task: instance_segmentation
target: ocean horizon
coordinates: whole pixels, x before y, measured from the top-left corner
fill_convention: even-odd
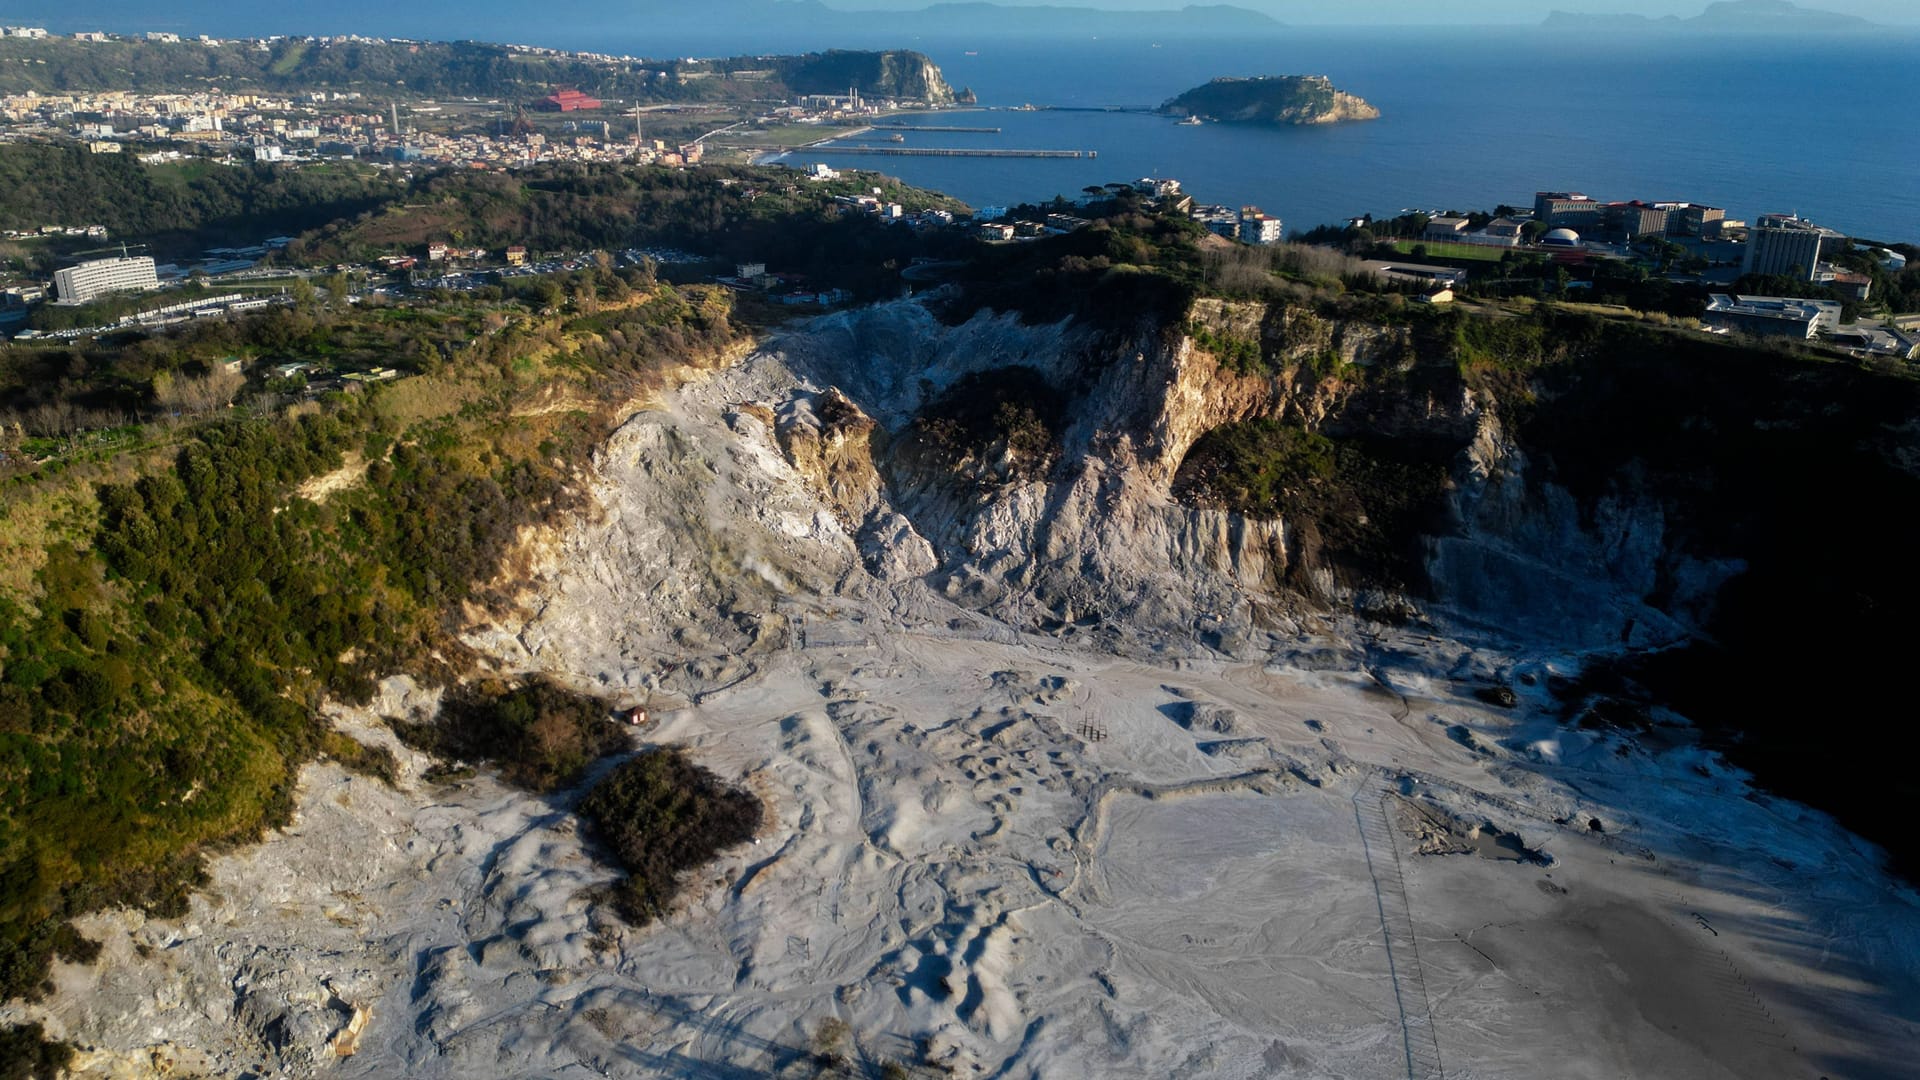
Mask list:
[[[1088,185],[1150,176],[1178,178],[1202,202],[1259,205],[1295,229],[1412,209],[1490,209],[1503,203],[1526,207],[1538,190],[1577,190],[1604,200],[1677,200],[1720,206],[1736,220],[1789,211],[1859,237],[1920,242],[1920,118],[1897,92],[1897,72],[1920,51],[1920,32],[1813,41],[1773,38],[1614,41],[1512,29],[1471,31],[1304,31],[1269,41],[918,42],[956,87],[975,91],[1000,135],[911,135],[906,145],[1088,150],[1093,159],[910,158],[836,154],[825,148],[788,155],[783,161],[876,169],[982,206],[1072,196]],[[1322,74],[1381,109],[1380,120],[1282,130],[1222,124],[1187,126],[1139,112],[1005,111],[1020,106],[1145,109],[1218,75]]]
[[[1381,108],[1379,120],[1316,128],[1184,127],[1142,115],[1062,112],[995,113],[1002,136],[911,136],[909,144],[1093,150],[1099,157],[1081,160],[860,157],[810,151],[785,160],[873,168],[978,205],[1044,200],[1092,185],[1147,176],[1174,177],[1205,202],[1259,205],[1297,231],[1363,214],[1528,204],[1538,190],[1577,190],[1604,200],[1693,201],[1721,207],[1735,220],[1788,211],[1868,240],[1920,242],[1920,115],[1901,88],[1920,55],[1920,26],[1880,27],[1862,34],[1681,34],[1652,27],[1576,32],[1523,25],[1398,27],[1280,26],[1227,39],[1186,36],[1023,37],[987,24],[970,34],[901,34],[896,24],[828,23],[806,32],[734,22],[690,32],[687,20],[648,20],[638,8],[614,19],[592,6],[534,22],[522,8],[481,3],[466,9],[456,31],[420,8],[375,8],[357,1],[296,17],[261,9],[239,16],[192,4],[159,12],[110,4],[47,17],[54,30],[171,28],[183,33],[341,32],[499,41],[645,57],[720,56],[842,48],[912,48],[932,57],[956,88],[971,88],[988,107],[1150,108],[1206,80],[1223,75],[1322,74]]]

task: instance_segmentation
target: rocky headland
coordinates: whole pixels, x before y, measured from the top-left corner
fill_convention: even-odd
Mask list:
[[[1377,119],[1381,111],[1358,96],[1336,89],[1325,75],[1282,75],[1274,76],[1216,78],[1164,102],[1159,110],[1169,115],[1211,118],[1225,122],[1275,126],[1302,126]]]

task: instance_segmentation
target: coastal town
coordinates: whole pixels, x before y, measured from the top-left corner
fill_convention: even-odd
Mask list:
[[[930,106],[924,100],[865,94],[858,90],[717,102],[605,100],[568,85],[520,98],[424,95],[401,87],[377,97],[360,89],[313,89],[295,93],[259,93],[210,87],[189,92],[138,92],[126,90],[38,91],[0,95],[0,141],[75,140],[95,154],[133,153],[149,164],[201,157],[233,163],[253,161],[295,165],[354,159],[400,166],[503,168],[562,163],[695,164],[719,147],[722,157],[740,161],[797,131],[802,143],[843,133],[875,119]],[[344,35],[335,37],[183,40],[176,33],[153,32],[134,37],[91,32],[70,35],[73,42],[104,44],[116,42],[250,52],[351,47],[418,48],[407,40]],[[591,71],[616,65],[629,70],[647,63],[639,58],[515,45],[498,47],[512,56],[562,62]],[[698,82],[702,61],[676,61],[672,73],[639,68],[632,77]],[[0,40],[47,41],[59,38],[39,27],[0,27]],[[754,86],[741,72],[727,71],[726,80]],[[22,55],[20,63],[45,63]]]
[[[1789,214],[1765,214],[1751,224],[1727,218],[1721,209],[1692,203],[1605,203],[1573,192],[1540,192],[1531,211],[1503,206],[1499,215],[1412,214],[1388,223],[1361,216],[1316,238],[1364,255],[1367,272],[1404,286],[1419,303],[1442,304],[1502,294],[1519,263],[1550,273],[1560,297],[1578,303],[1600,273],[1664,270],[1663,283],[1706,293],[1695,316],[1702,332],[1821,342],[1859,356],[1920,357],[1920,315],[1892,311],[1862,317],[1872,297],[1872,276],[1834,258],[1870,259],[1890,272],[1905,269],[1906,256],[1885,247],[1854,248],[1844,235]],[[321,273],[340,275],[359,291],[470,290],[516,277],[579,270],[594,252],[531,253],[524,244],[493,251],[435,240],[416,251],[395,251],[370,263],[304,267],[283,258],[292,237],[276,236],[247,247],[213,249],[189,266],[131,254],[80,261],[57,270],[51,281],[0,280],[0,330],[24,339],[45,336],[70,338],[250,311],[284,299],[290,283]],[[837,211],[916,231],[956,231],[988,243],[1017,244],[1076,231],[1090,224],[1082,212],[1122,196],[1190,219],[1224,241],[1258,247],[1285,243],[1284,222],[1252,205],[1236,208],[1197,202],[1175,179],[1146,178],[1090,189],[1073,202],[1022,207],[984,206],[969,214],[934,207],[912,211],[875,189],[834,196]],[[843,289],[814,289],[804,277],[754,262],[714,273],[714,281],[788,307],[817,309],[842,305],[854,298]],[[156,301],[106,324],[43,332],[26,325],[28,311],[40,304],[76,306],[126,292],[156,292]],[[1815,286],[1827,297],[1742,293],[1733,286],[1756,278]],[[74,236],[107,240],[103,226],[48,225],[6,236],[19,240]],[[630,248],[615,255],[624,262],[702,262],[700,254]],[[233,287],[232,293],[169,304],[162,289],[185,285]],[[818,164],[789,171],[796,184],[842,182],[842,171]]]
[[[1022,243],[1084,227],[1083,211],[1122,194],[1160,212],[1184,216],[1225,241],[1256,246],[1309,242],[1363,258],[1367,271],[1431,304],[1532,294],[1578,303],[1623,278],[1689,298],[1669,312],[1695,320],[1703,332],[1814,341],[1861,356],[1920,356],[1920,318],[1898,310],[1873,313],[1872,269],[1898,273],[1907,259],[1887,246],[1859,242],[1792,214],[1770,213],[1744,222],[1717,206],[1687,200],[1601,200],[1576,191],[1539,191],[1530,206],[1499,205],[1490,211],[1410,211],[1382,220],[1369,214],[1288,234],[1283,220],[1259,207],[1201,203],[1174,178],[1088,186],[1074,199],[1030,206],[908,211],[875,188],[838,195],[836,209],[914,230],[958,231],[990,243]],[[936,107],[928,100],[875,97],[852,85],[842,92],[717,105],[616,103],[564,86],[524,100],[395,96],[379,102],[360,90],[321,89],[275,94],[206,89],[182,94],[103,90],[13,94],[0,99],[0,142],[82,146],[88,154],[129,155],[148,167],[373,168],[408,177],[445,169],[507,171],[568,165],[684,168],[712,160],[773,160],[789,166],[794,183],[839,183],[843,171],[805,159],[805,147],[867,129],[904,110]],[[291,236],[264,236],[180,260],[129,252],[74,260],[42,279],[0,266],[0,334],[76,336],[254,310],[316,270],[285,257]],[[469,249],[449,241],[389,252],[374,261],[325,267],[365,289],[470,288],[507,276],[567,267],[592,253]],[[28,315],[39,304],[79,305],[126,290],[156,293],[155,301],[105,324],[42,331]],[[833,306],[851,299],[838,290],[816,288],[777,267],[756,274],[715,272],[716,281],[765,293],[787,306]],[[157,31],[124,39],[101,33],[75,33],[73,41],[262,51],[289,48],[289,39],[196,40]],[[83,239],[97,256],[123,240],[96,223],[49,221],[14,229],[5,239],[18,242]],[[592,65],[639,65],[635,58],[505,45],[512,55]],[[299,47],[411,46],[402,39],[347,37],[298,39]],[[167,303],[163,290],[188,284],[236,288],[235,294]],[[0,37],[38,41],[54,37],[38,27],[5,27]],[[1771,282],[1771,292],[1742,291],[1742,283]],[[649,128],[676,133],[673,138],[649,137]]]

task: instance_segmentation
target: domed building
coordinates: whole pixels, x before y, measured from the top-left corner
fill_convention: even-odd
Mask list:
[[[1542,246],[1568,247],[1579,247],[1581,239],[1578,233],[1571,229],[1565,228],[1556,228],[1544,234],[1540,242]]]

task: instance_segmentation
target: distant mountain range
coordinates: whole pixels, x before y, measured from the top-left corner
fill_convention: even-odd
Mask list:
[[[1677,16],[1653,17],[1631,14],[1595,14],[1552,11],[1542,25],[1551,29],[1662,29],[1742,33],[1777,33],[1842,32],[1874,29],[1877,25],[1857,16],[1800,7],[1788,0],[1720,0],[1709,5],[1701,14],[1684,19]]]
[[[417,0],[403,5],[384,0],[335,0],[323,5],[238,5],[229,0],[178,0],[164,5],[145,0],[97,0],[73,5],[60,0],[5,0],[6,22],[47,27],[58,34],[87,29],[117,32],[163,31],[229,37],[356,34],[438,40],[452,38],[558,44],[587,49],[648,40],[710,42],[728,49],[764,49],[781,52],[885,40],[896,45],[921,36],[997,39],[1016,37],[1215,37],[1278,31],[1281,24],[1263,13],[1222,4],[1178,7],[1180,0],[1168,0],[1165,10],[1107,11],[1088,5],[1027,6],[968,0],[915,8],[915,0],[889,0],[897,9],[852,11],[815,0],[572,0],[561,11],[518,0]]]
[[[664,5],[649,18],[657,24],[688,31],[710,28],[718,20],[736,21],[757,31],[788,28],[816,33],[825,28],[855,30],[867,33],[966,35],[983,37],[1048,36],[1212,35],[1278,30],[1282,24],[1263,13],[1228,5],[1193,5],[1167,10],[1114,11],[1088,6],[1023,6],[968,0],[893,10],[844,11],[816,0],[720,0],[700,5]]]

